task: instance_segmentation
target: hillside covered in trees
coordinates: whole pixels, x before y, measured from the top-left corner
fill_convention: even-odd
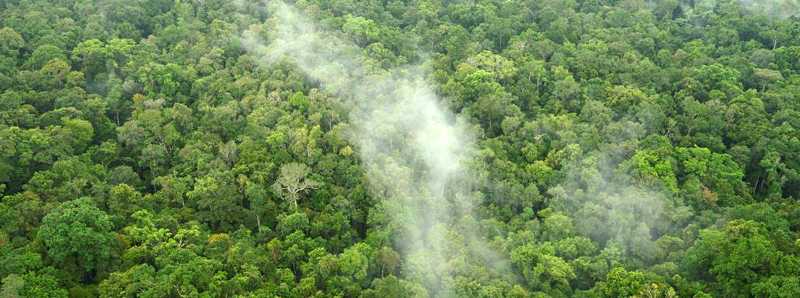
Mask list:
[[[254,0],[0,0],[0,297],[800,297],[800,6],[797,1],[621,0],[287,0],[283,16],[273,4]],[[413,129],[419,115],[442,122],[441,135]],[[292,21],[296,30],[317,30],[299,37],[280,30]],[[426,100],[410,101],[396,94],[410,94]],[[464,140],[449,137],[463,127]],[[376,93],[377,85],[394,91]]]

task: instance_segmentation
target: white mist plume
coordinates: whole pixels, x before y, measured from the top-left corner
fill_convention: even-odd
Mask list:
[[[470,214],[472,197],[471,176],[466,163],[471,155],[472,141],[463,122],[443,108],[433,90],[423,79],[423,70],[414,67],[386,70],[376,67],[377,63],[364,56],[361,49],[352,43],[316,27],[304,16],[282,2],[276,1],[270,6],[271,18],[268,42],[259,37],[261,27],[252,27],[243,34],[243,41],[248,50],[269,63],[288,60],[318,83],[322,90],[344,100],[343,104],[350,108],[350,122],[353,126],[351,141],[357,145],[375,196],[382,199],[383,207],[401,233],[397,242],[404,256],[405,270],[408,278],[421,282],[438,295],[450,296],[448,286],[453,273],[448,263],[449,257],[455,256],[454,246],[448,239],[453,238],[451,226]],[[458,238],[474,241],[476,235],[457,235]]]

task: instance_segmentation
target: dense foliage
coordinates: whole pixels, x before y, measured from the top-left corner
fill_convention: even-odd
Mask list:
[[[481,268],[453,265],[457,270],[453,292],[464,297],[800,297],[800,19],[734,1],[548,0],[404,1],[301,0],[293,4],[326,26],[346,35],[384,68],[423,63],[431,69],[430,77],[449,109],[466,117],[477,127],[482,198],[475,214],[488,245],[506,262],[516,279],[500,279]],[[403,256],[360,162],[348,137],[347,112],[290,64],[265,66],[241,44],[241,32],[255,24],[268,27],[269,10],[256,1],[192,0],[5,0],[0,7],[0,297],[375,297],[436,296],[437,292],[404,275]],[[799,9],[786,0],[777,11]]]

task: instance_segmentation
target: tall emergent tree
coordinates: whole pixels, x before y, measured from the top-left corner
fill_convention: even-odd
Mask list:
[[[297,201],[300,199],[300,195],[305,192],[317,188],[320,184],[320,183],[308,177],[310,170],[306,165],[294,162],[290,162],[281,166],[279,175],[273,186],[274,191],[289,202],[295,210],[298,205]]]

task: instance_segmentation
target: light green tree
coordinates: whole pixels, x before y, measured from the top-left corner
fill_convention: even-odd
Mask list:
[[[301,194],[318,187],[320,183],[308,177],[310,170],[306,165],[294,162],[293,162],[282,165],[280,169],[279,176],[273,185],[273,190],[285,199],[296,209],[298,205],[297,202],[300,198]]]

